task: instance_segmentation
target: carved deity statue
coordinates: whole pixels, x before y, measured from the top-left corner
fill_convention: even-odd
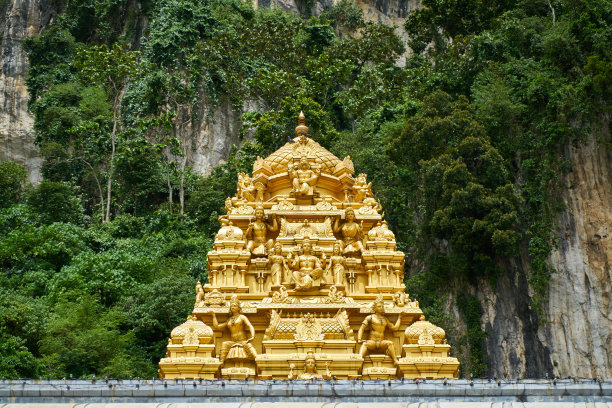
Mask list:
[[[299,380],[324,379],[331,379],[331,374],[329,370],[329,362],[326,362],[325,367],[325,373],[320,375],[318,373],[316,367],[316,361],[314,353],[310,350],[307,354],[304,364],[304,371],[300,374],[296,375],[294,371],[295,369],[295,364],[290,364],[290,371],[288,375],[288,379],[291,380],[295,379]]]
[[[225,209],[227,214],[230,214],[232,209],[234,208],[234,205],[232,199],[233,198],[227,197],[225,201]]]
[[[202,285],[200,281],[198,281],[196,285],[196,298],[195,307],[201,307],[204,305],[205,297],[205,293],[203,289]]]
[[[230,313],[231,315],[225,323],[219,325],[214,311],[210,311],[213,321],[213,328],[216,330],[222,330],[227,327],[230,331],[231,341],[226,341],[222,343],[220,354],[220,360],[222,364],[227,359],[255,360],[257,354],[255,348],[251,343],[255,335],[255,330],[248,318],[241,313],[241,307],[238,299],[235,294],[230,301]]]
[[[358,343],[363,342],[360,349],[361,356],[364,357],[368,354],[377,353],[384,353],[388,355],[392,358],[394,365],[397,365],[397,358],[394,347],[393,342],[385,339],[385,331],[387,328],[393,331],[397,331],[401,323],[402,313],[401,311],[395,324],[391,324],[385,315],[383,298],[380,296],[374,301],[373,308],[373,314],[368,315],[364,320],[358,332]],[[364,331],[369,328],[369,335],[367,340],[363,341]]]
[[[314,191],[314,187],[316,184],[320,175],[320,168],[314,166],[303,156],[298,163],[288,168],[289,175],[293,186],[292,192],[298,196],[309,195],[313,195]]]
[[[280,286],[285,279],[285,272],[289,270],[286,259],[282,254],[282,245],[280,242],[276,242],[271,253],[268,256],[268,263],[271,264],[270,272],[271,282],[272,286]]]
[[[333,228],[334,233],[340,233],[342,236],[342,240],[344,243],[344,248],[343,253],[346,255],[356,255],[362,253],[364,249],[362,241],[364,237],[363,231],[361,225],[355,222],[355,211],[350,207],[345,210],[345,222],[341,224],[339,215],[335,220]]]
[[[333,285],[340,286],[344,286],[345,278],[346,263],[345,258],[342,254],[342,248],[343,242],[339,240],[334,243],[332,256],[330,258],[326,269],[328,271],[327,275],[331,274],[333,281]]]
[[[296,290],[307,290],[311,288],[315,280],[319,278],[323,272],[321,261],[319,258],[312,254],[312,245],[309,239],[305,239],[301,246],[302,254],[296,255],[291,262],[292,276]],[[322,258],[325,262],[325,253]],[[288,256],[292,257],[291,252]]]
[[[238,198],[251,202],[255,201],[256,197],[256,188],[253,183],[252,178],[247,174],[242,172],[238,174],[237,195]]]
[[[245,234],[247,238],[247,249],[253,256],[257,257],[266,256],[268,247],[272,245],[273,240],[266,240],[268,231],[272,232],[278,229],[277,216],[272,217],[271,225],[267,223],[264,217],[264,211],[263,206],[258,205],[255,211],[255,220],[248,225],[247,230]]]
[[[354,197],[354,201],[359,202],[363,202],[365,198],[372,197],[371,186],[372,183],[367,183],[366,179],[367,175],[363,173],[358,175],[352,188]]]

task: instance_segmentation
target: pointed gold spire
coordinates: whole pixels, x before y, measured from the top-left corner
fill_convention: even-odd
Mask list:
[[[306,119],[304,113],[301,111],[298,118],[298,125],[295,129],[295,133],[296,137],[299,137],[303,135],[308,137],[308,128],[306,125]]]

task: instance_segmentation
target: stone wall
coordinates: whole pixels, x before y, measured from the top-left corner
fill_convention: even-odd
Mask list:
[[[420,382],[388,381],[235,381],[228,380],[202,381],[184,380],[163,382],[159,380],[57,381],[0,381],[0,408],[51,405],[55,407],[96,406],[122,406],[157,407],[161,406],[202,407],[288,406],[297,407],[396,407],[468,407],[472,408],[489,407],[533,407],[562,408],[583,407],[612,408],[612,381],[572,380],[547,381],[543,380],[502,381],[429,380]]]

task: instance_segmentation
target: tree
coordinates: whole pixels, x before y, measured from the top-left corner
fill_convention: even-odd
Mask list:
[[[66,183],[43,180],[39,186],[29,193],[27,200],[28,205],[34,209],[39,215],[43,223],[65,222],[78,224],[83,221],[83,209],[81,201],[74,187]]]
[[[420,209],[420,235],[429,238],[433,248],[436,239],[447,241],[455,270],[471,276],[494,276],[499,269],[496,263],[500,257],[516,255],[522,235],[518,232],[521,198],[512,184],[512,180],[503,158],[489,141],[483,127],[474,119],[473,110],[464,96],[454,101],[448,94],[437,92],[425,99],[418,113],[407,121],[403,132],[392,141],[388,151],[398,166],[406,166],[419,174],[418,185],[407,185],[409,189],[418,187],[418,192],[413,198],[413,206]],[[444,245],[438,247],[440,252],[445,253]]]
[[[0,208],[5,208],[18,203],[22,197],[27,177],[27,171],[20,165],[10,161],[8,162],[0,162]]]
[[[103,222],[110,222],[110,215],[112,192],[112,188],[115,166],[115,157],[117,149],[117,140],[118,134],[123,128],[121,113],[121,104],[130,78],[137,74],[139,53],[135,51],[128,51],[125,45],[114,43],[111,47],[101,46],[82,47],[77,50],[75,65],[83,82],[90,83],[105,89],[112,106],[112,129],[110,134],[111,144],[110,157],[108,161],[108,166],[106,196],[106,210]]]
[[[111,376],[117,378],[124,378],[138,374],[152,375],[155,371],[138,354],[129,352],[129,346],[132,341],[132,335],[128,333],[122,333],[119,328],[123,321],[121,313],[115,309],[105,310],[94,298],[88,297],[77,303],[61,301],[55,307],[54,313],[49,321],[44,335],[40,342],[40,346],[44,361],[50,373],[55,377],[67,377],[71,375],[78,377],[94,374],[101,376]]]

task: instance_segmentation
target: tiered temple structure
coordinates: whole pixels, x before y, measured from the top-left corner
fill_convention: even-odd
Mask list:
[[[236,196],[226,200],[227,215],[221,217],[221,227],[215,238],[214,247],[208,254],[209,282],[203,286],[198,282],[194,310],[185,323],[173,330],[167,348],[167,356],[160,361],[160,376],[167,379],[190,378],[310,379],[335,377],[339,379],[436,378],[454,378],[458,377],[459,361],[449,356],[450,346],[446,343],[444,330],[426,321],[417,301],[409,298],[403,283],[404,254],[396,249],[395,236],[383,219],[379,202],[374,198],[365,173],[355,176],[350,156],[340,160],[309,137],[304,115],[300,114],[294,140],[264,159],[258,158],[253,167],[253,175],[239,174]]]

